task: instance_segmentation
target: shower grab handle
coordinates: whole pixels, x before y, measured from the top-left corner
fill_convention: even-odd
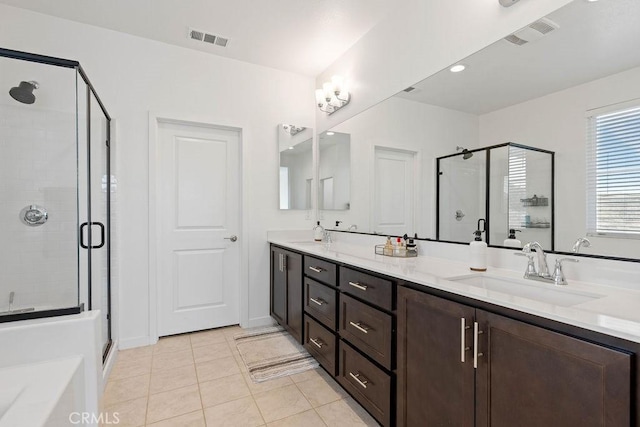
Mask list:
[[[103,247],[105,243],[105,225],[100,222],[92,222],[90,226],[96,225],[100,227],[101,241],[99,245],[91,245],[89,246],[84,244],[84,229],[90,224],[87,222],[83,222],[80,227],[80,246],[85,249],[98,249]]]

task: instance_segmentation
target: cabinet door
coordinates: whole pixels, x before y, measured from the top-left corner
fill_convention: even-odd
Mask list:
[[[271,290],[270,313],[273,318],[279,323],[285,327],[287,323],[287,276],[285,252],[282,250],[276,248],[272,248],[271,253]]]
[[[302,280],[303,276],[302,269],[302,255],[288,251],[284,253],[287,276],[287,324],[291,335],[301,344],[303,344],[303,338],[302,334],[303,328],[303,285]]]
[[[474,381],[475,373],[470,348],[472,344],[472,328],[464,329],[473,325],[474,309],[466,306],[403,287],[398,287],[398,355],[398,403],[397,416],[398,426],[474,426]]]
[[[630,399],[630,355],[524,323],[482,311],[477,309],[476,317],[483,334],[479,335],[479,352],[483,354],[479,359],[477,374],[477,426],[507,427],[514,426],[581,426],[629,426],[631,410]]]

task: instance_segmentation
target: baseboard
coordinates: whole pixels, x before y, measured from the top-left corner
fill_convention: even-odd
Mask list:
[[[125,339],[121,339],[119,345],[119,349],[121,350],[138,347],[146,346],[152,344],[151,338],[147,336],[139,337]]]
[[[269,316],[265,316],[265,317],[254,318],[250,319],[249,320],[247,325],[240,325],[244,328],[250,328],[266,326],[274,325],[275,321]]]

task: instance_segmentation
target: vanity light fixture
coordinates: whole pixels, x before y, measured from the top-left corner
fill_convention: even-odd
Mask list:
[[[331,82],[324,83],[322,89],[317,89],[315,93],[317,104],[321,111],[331,114],[348,104],[350,101],[350,94],[346,83],[342,77],[337,75],[332,77]]]
[[[330,136],[332,136],[336,133],[329,131],[325,133],[327,134],[325,135]]]
[[[452,73],[456,73],[464,71],[466,68],[466,66],[462,64],[456,64],[450,68],[450,70]]]
[[[305,130],[307,128],[305,127],[298,127],[294,125],[290,125],[284,124],[282,126],[284,131],[293,136]]]

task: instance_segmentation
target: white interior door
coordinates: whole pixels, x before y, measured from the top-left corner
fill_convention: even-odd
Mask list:
[[[161,229],[158,239],[158,334],[162,336],[235,324],[239,322],[240,244],[232,236],[240,237],[240,138],[237,132],[213,128],[160,122],[158,132],[159,173],[158,218]]]
[[[381,147],[375,147],[374,184],[374,205],[373,209],[374,223],[374,230],[378,233],[393,235],[402,235],[406,233],[410,235],[416,232],[414,225],[415,209],[415,157],[416,153],[412,152],[389,149]]]

